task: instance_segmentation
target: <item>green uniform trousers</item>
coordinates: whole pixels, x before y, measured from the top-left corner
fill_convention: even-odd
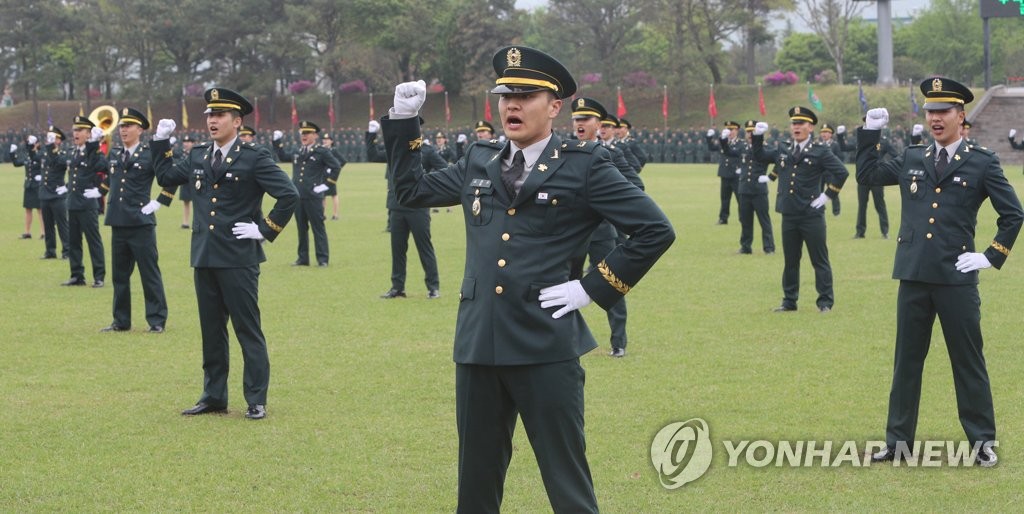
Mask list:
[[[83,248],[82,239],[84,235],[89,248],[94,280],[105,280],[105,258],[101,234],[99,229],[98,214],[97,210],[68,210],[68,225],[69,249],[68,254],[70,261],[71,278],[84,279],[85,273]]]
[[[139,270],[145,301],[146,320],[150,326],[165,326],[168,313],[161,272],[158,265],[158,254],[155,230],[157,225],[143,225],[128,227],[112,226],[112,236],[111,257],[113,285],[113,324],[126,328],[131,327],[131,276],[137,264]]]
[[[306,264],[310,263],[309,256],[309,230],[312,229],[317,263],[329,263],[329,251],[328,240],[325,225],[323,198],[301,198],[298,203],[294,214],[296,223],[298,243],[298,262]]]
[[[823,213],[805,215],[782,215],[782,224],[781,229],[785,264],[782,279],[784,296],[782,306],[796,308],[799,296],[800,274],[800,264],[804,244],[806,243],[808,255],[815,272],[815,283],[818,296],[816,302],[818,307],[832,307],[834,303],[833,280],[826,242],[826,226]]]
[[[68,257],[69,250],[68,241],[68,218],[66,206],[66,199],[62,198],[54,199],[41,200],[41,211],[45,236],[44,240],[45,244],[45,251],[44,256],[56,258],[56,238],[59,236],[61,244],[61,257]]]
[[[439,276],[436,257],[431,239],[430,228],[430,215],[427,209],[389,209],[389,228],[391,240],[392,266],[391,282],[394,289],[398,291],[405,291],[408,244],[410,232],[413,238],[425,276],[425,283],[428,291],[439,289]]]

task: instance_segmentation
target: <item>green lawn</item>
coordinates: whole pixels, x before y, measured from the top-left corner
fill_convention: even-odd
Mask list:
[[[451,351],[464,245],[461,211],[434,214],[433,239],[440,266],[442,299],[428,302],[415,250],[409,252],[408,299],[386,301],[377,297],[389,288],[390,264],[382,164],[351,164],[343,171],[341,221],[328,222],[332,251],[330,268],[292,268],[296,243],[293,224],[268,248],[261,283],[261,309],[273,367],[266,421],[244,420],[239,351],[233,341],[236,367],[230,378],[232,401],[229,415],[184,418],[178,412],[194,403],[202,388],[200,340],[189,256],[189,233],[180,228],[180,204],[158,211],[161,261],[170,312],[166,334],[146,334],[139,277],[134,279],[134,331],[122,335],[97,332],[111,321],[111,288],[59,288],[69,274],[66,261],[40,261],[43,242],[17,240],[22,231],[21,170],[0,165],[0,256],[3,356],[0,360],[0,511],[202,511],[451,512],[455,506],[457,455]],[[801,311],[785,315],[769,312],[781,300],[782,251],[774,255],[737,255],[739,228],[735,210],[728,226],[717,226],[718,182],[711,165],[651,165],[643,174],[648,189],[675,224],[679,239],[629,297],[629,356],[620,360],[606,358],[608,330],[603,311],[591,304],[584,312],[603,347],[581,358],[586,371],[588,453],[600,504],[604,512],[892,510],[1009,511],[1021,502],[1024,411],[1019,303],[1024,277],[1024,261],[1012,257],[1004,270],[982,271],[983,324],[1000,436],[999,464],[995,469],[819,468],[728,468],[722,439],[865,441],[883,438],[893,353],[896,282],[890,279],[895,239],[882,240],[872,211],[866,240],[853,240],[857,196],[852,179],[842,194],[843,215],[828,220],[836,296],[835,311],[824,316],[813,309],[813,274],[805,257]],[[665,424],[697,417],[708,421],[716,454],[706,476],[673,492],[662,488],[648,457],[652,438]],[[939,328],[926,372],[918,433],[920,439],[962,440],[948,360]],[[504,495],[506,512],[542,512],[550,510],[527,438],[520,426]],[[979,247],[987,246],[995,232],[994,215],[986,204],[979,219]],[[887,194],[894,237],[899,225],[899,204],[894,190]],[[1009,172],[1018,190],[1024,190],[1024,178]]]

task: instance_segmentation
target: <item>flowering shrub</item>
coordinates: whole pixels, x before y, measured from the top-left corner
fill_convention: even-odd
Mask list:
[[[820,84],[834,84],[838,81],[836,72],[834,70],[828,69],[815,74],[814,78],[814,82]]]
[[[625,75],[623,78],[624,85],[628,87],[647,88],[657,87],[657,81],[652,75],[644,71],[636,71]]]
[[[768,86],[795,85],[799,80],[796,74],[791,71],[783,72],[777,71],[764,76],[764,81]]]
[[[355,80],[343,83],[338,88],[341,93],[363,93],[367,92],[367,87],[365,83],[362,79]]]
[[[581,77],[580,82],[583,85],[590,85],[598,83],[602,80],[602,73],[586,73]]]
[[[203,84],[199,83],[190,83],[185,88],[185,95],[191,97],[199,97],[203,96],[206,88]]]
[[[306,80],[300,80],[289,84],[288,89],[289,93],[294,94],[301,94],[314,88],[316,83]]]

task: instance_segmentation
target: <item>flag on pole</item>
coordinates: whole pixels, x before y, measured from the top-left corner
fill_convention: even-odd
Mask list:
[[[915,89],[913,81],[911,81],[910,86],[910,94],[911,110],[916,117],[919,113],[919,106],[916,100]]]
[[[710,94],[708,104],[708,110],[709,114],[712,119],[717,118],[718,110],[717,112],[717,107],[714,96],[713,85],[712,85],[710,90]]]
[[[188,114],[186,102],[183,96],[181,103],[181,115],[182,127],[186,130],[189,126]]]
[[[373,94],[371,91],[369,94],[369,117],[371,120],[375,119],[374,105],[373,98]]]
[[[328,113],[331,131],[333,132],[336,119],[334,106],[333,99],[333,93],[329,95],[329,104]]]
[[[449,102],[449,96],[447,91],[444,92],[445,104],[445,116],[446,122],[450,122],[451,120],[451,112]]]
[[[491,109],[491,105],[489,99],[488,93],[485,93],[484,119],[488,122],[493,122],[493,117]]]
[[[765,116],[766,114],[766,106],[762,88],[761,84],[759,82],[758,87],[758,97],[759,111],[760,115]]]
[[[819,97],[814,92],[810,82],[808,82],[808,99],[809,101],[819,113],[823,111],[823,105]]]
[[[291,117],[292,129],[294,130],[297,126],[299,122],[299,118],[298,115],[294,95],[291,98]]]
[[[617,87],[617,117],[620,118],[627,114],[627,109],[623,99],[621,91],[621,87]]]
[[[667,85],[663,85],[663,91],[662,112],[663,118],[667,124],[669,108],[667,89]]]
[[[255,97],[254,112],[254,128],[258,131],[260,124],[260,113],[259,108],[258,97]]]
[[[84,110],[81,102],[79,102],[79,116],[84,116]]]
[[[862,114],[866,114],[868,107],[868,102],[862,87],[861,81],[858,79],[858,87],[859,91],[858,96],[862,112]]]
[[[53,126],[53,122],[52,118],[51,107],[49,103],[47,103],[47,123],[48,127],[49,127]]]
[[[147,107],[147,117],[150,121],[154,119],[152,114],[150,101],[148,99],[146,103]]]

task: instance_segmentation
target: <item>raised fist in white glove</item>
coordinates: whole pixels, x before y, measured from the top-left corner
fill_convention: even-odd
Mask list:
[[[918,136],[922,134],[923,134],[924,128],[922,124],[914,124],[912,128],[912,135],[914,136]]]
[[[237,239],[250,239],[263,240],[264,238],[260,232],[257,224],[252,222],[236,222],[232,230]]]
[[[864,128],[867,130],[880,130],[887,125],[889,118],[889,114],[886,108],[876,108],[867,110]]]
[[[591,299],[581,285],[579,280],[574,280],[554,286],[548,287],[540,290],[539,299],[541,308],[556,307],[561,306],[562,308],[553,313],[552,317],[557,319],[568,313],[579,309],[591,303]]]
[[[715,129],[709,129],[706,134],[709,138],[713,137],[717,134],[716,133]]]
[[[34,145],[38,142],[38,138],[34,135],[29,135],[27,139],[27,143],[30,145]]]
[[[839,125],[838,127],[837,125],[836,132],[838,134],[843,134],[846,132],[846,128],[845,125]]]
[[[464,134],[459,134],[457,137],[457,143],[465,143],[467,140],[467,136]]]
[[[769,183],[771,178],[767,175],[761,175],[757,178],[758,183],[765,184]]]
[[[61,195],[62,195],[66,194],[68,190],[67,187],[62,185],[63,186],[58,186],[55,190],[56,194]]]
[[[967,252],[958,256],[958,259],[956,263],[956,269],[963,273],[967,273],[982,269],[990,268],[992,265],[986,256],[982,253],[977,253]]]
[[[53,132],[47,132],[46,136],[46,140],[47,144],[53,144],[56,142],[57,134]]]
[[[811,202],[810,206],[815,209],[821,208],[826,204],[829,199],[829,197],[823,192],[815,199]]]
[[[151,214],[157,211],[162,205],[156,200],[152,200],[141,208],[141,212],[145,215]]]
[[[414,82],[408,82],[397,85],[395,89],[394,102],[391,113],[399,118],[409,118],[417,116],[426,99],[426,84],[422,79]]]
[[[1017,132],[1016,129],[1010,129],[1008,137],[1012,139],[1014,138]]]
[[[168,119],[161,119],[158,123],[153,139],[156,140],[167,140],[176,127],[174,120]]]
[[[41,182],[42,178],[42,176],[37,174],[32,178],[37,182]]]
[[[769,126],[766,122],[757,122],[754,129],[752,133],[754,135],[761,135],[765,134],[768,130]]]
[[[731,133],[731,129],[726,128],[721,131],[720,136],[721,139],[725,139],[729,137]]]
[[[368,129],[366,130],[370,133],[376,133],[378,132],[380,128],[380,124],[378,121],[374,120],[370,120],[368,124]]]
[[[88,199],[96,199],[102,196],[98,189],[99,188],[91,188],[85,189],[82,193],[83,196]]]
[[[330,187],[325,184],[320,184],[313,187],[313,192],[316,193],[321,193],[327,191]]]
[[[9,149],[10,153],[14,153],[17,152],[18,146],[17,144],[11,144]]]
[[[273,137],[273,141],[277,141],[283,138],[283,132],[279,130],[275,130],[274,129],[272,139]]]
[[[169,140],[169,141],[172,146],[176,144],[177,140],[178,139],[173,136],[171,136]]]
[[[104,134],[102,129],[98,127],[91,127],[90,133],[89,142],[94,142],[98,141],[102,138]]]

